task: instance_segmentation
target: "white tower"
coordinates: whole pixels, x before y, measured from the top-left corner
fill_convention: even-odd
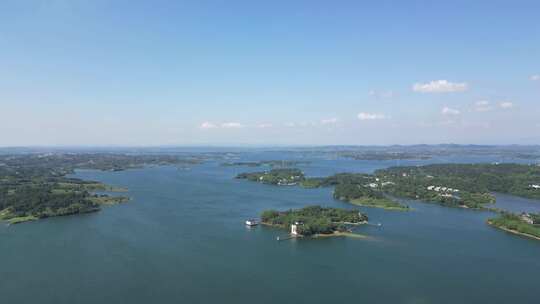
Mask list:
[[[298,226],[303,224],[304,223],[300,222],[297,221],[292,224],[291,225],[291,235],[295,235],[293,236],[299,235],[298,230]]]

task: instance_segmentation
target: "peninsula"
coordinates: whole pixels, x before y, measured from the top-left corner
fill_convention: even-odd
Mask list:
[[[506,212],[502,212],[498,217],[494,218],[488,220],[487,223],[492,226],[514,234],[525,236],[533,239],[540,240],[540,214],[535,214],[523,213],[520,215],[515,214]]]
[[[271,169],[273,170],[261,172],[242,173],[236,176],[237,179],[246,179],[250,181],[253,181],[266,184],[284,186],[292,186],[296,185],[305,180],[304,174],[301,170],[297,169]]]
[[[15,224],[50,217],[95,212],[100,210],[101,206],[117,204],[126,202],[130,199],[125,196],[112,196],[102,192],[126,192],[126,189],[111,186],[98,182],[66,177],[77,169],[92,169],[112,171],[118,171],[152,165],[174,165],[190,163],[195,163],[199,161],[190,158],[184,159],[178,156],[158,155],[140,155],[101,153],[32,153],[28,154],[0,154],[0,220],[4,220],[11,224]]]

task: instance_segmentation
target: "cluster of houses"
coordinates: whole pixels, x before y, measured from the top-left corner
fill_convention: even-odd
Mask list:
[[[432,186],[428,186],[427,189],[429,191],[434,191],[440,193],[441,196],[446,197],[454,197],[453,193],[457,193],[460,191],[457,189],[452,188],[448,187],[440,186],[436,186],[430,185]]]
[[[430,191],[443,192],[451,193],[460,192],[458,191],[460,190],[447,187],[439,186],[429,186],[426,188]]]
[[[458,189],[454,189],[449,187],[437,186],[429,186],[428,185],[427,190],[432,191],[441,192],[452,193],[456,193],[460,191]]]
[[[379,186],[380,185],[377,183],[371,183],[367,185],[368,187],[373,188],[378,188]],[[383,187],[389,185],[394,184],[396,183],[390,182],[384,182],[380,184]]]
[[[535,184],[531,184],[530,186],[529,184],[529,187],[534,189],[539,190],[540,189],[540,185]]]
[[[277,185],[282,186],[293,186],[297,185],[301,178],[300,176],[291,176],[288,178],[283,178],[278,181]],[[264,175],[259,177],[259,181],[261,181],[261,183],[264,179],[265,177]]]
[[[374,189],[379,187],[379,183],[370,183],[366,185],[366,186]],[[380,185],[380,186],[384,187],[385,186],[396,184],[393,182],[388,181],[386,182],[382,182]],[[381,180],[378,178],[376,178],[376,182],[378,182]]]

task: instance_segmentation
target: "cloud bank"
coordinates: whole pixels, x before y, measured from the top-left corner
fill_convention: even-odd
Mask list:
[[[459,110],[447,107],[445,107],[441,110],[441,114],[446,115],[455,116],[460,114],[460,112]]]
[[[464,82],[462,83],[453,83],[446,80],[436,80],[426,83],[415,83],[412,88],[413,92],[426,93],[441,93],[462,92],[468,90],[468,84]]]
[[[388,118],[383,114],[375,113],[360,112],[357,116],[359,120],[365,121],[372,120],[379,120]]]

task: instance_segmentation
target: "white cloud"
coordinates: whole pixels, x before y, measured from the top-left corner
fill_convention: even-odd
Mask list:
[[[358,119],[361,120],[379,120],[384,119],[387,117],[383,114],[362,112],[358,114]]]
[[[499,103],[500,108],[505,109],[510,109],[514,107],[514,104],[511,102],[506,101],[504,102]]]
[[[241,128],[245,127],[240,123],[236,122],[225,122],[227,123],[222,123],[221,126],[223,128]]]
[[[536,75],[531,75],[529,79],[532,81],[540,81],[540,75],[538,74],[534,74]]]
[[[272,124],[268,123],[260,123],[262,124],[258,124],[257,127],[258,128],[272,128],[273,126]]]
[[[444,120],[439,123],[438,125],[441,126],[447,126],[454,125],[458,122],[457,121],[452,119],[447,119],[449,120]]]
[[[292,122],[287,123],[283,124],[287,127],[293,128],[296,127],[296,124]]]
[[[390,98],[394,97],[394,92],[390,90],[386,90],[381,91],[375,90],[370,90],[368,93],[369,96],[373,96],[377,98],[389,99]]]
[[[484,112],[491,111],[493,108],[490,103],[489,101],[485,100],[479,100],[481,101],[477,101],[474,106],[474,111],[480,112]]]
[[[321,124],[325,125],[336,124],[338,122],[338,118],[330,118],[326,119],[322,119],[321,121]]]
[[[218,125],[211,122],[205,121],[207,122],[203,122],[200,126],[201,129],[207,129],[226,128],[243,128],[244,126],[243,124],[236,122],[226,122]]]
[[[460,113],[460,111],[456,109],[453,109],[448,107],[444,107],[441,111],[441,114],[446,115],[459,115]]]
[[[436,80],[428,83],[415,83],[412,88],[414,92],[427,93],[441,93],[458,92],[462,92],[468,89],[468,83],[453,83],[446,80]]]
[[[210,122],[203,122],[200,126],[201,129],[211,129],[216,128],[218,127],[214,124]]]

